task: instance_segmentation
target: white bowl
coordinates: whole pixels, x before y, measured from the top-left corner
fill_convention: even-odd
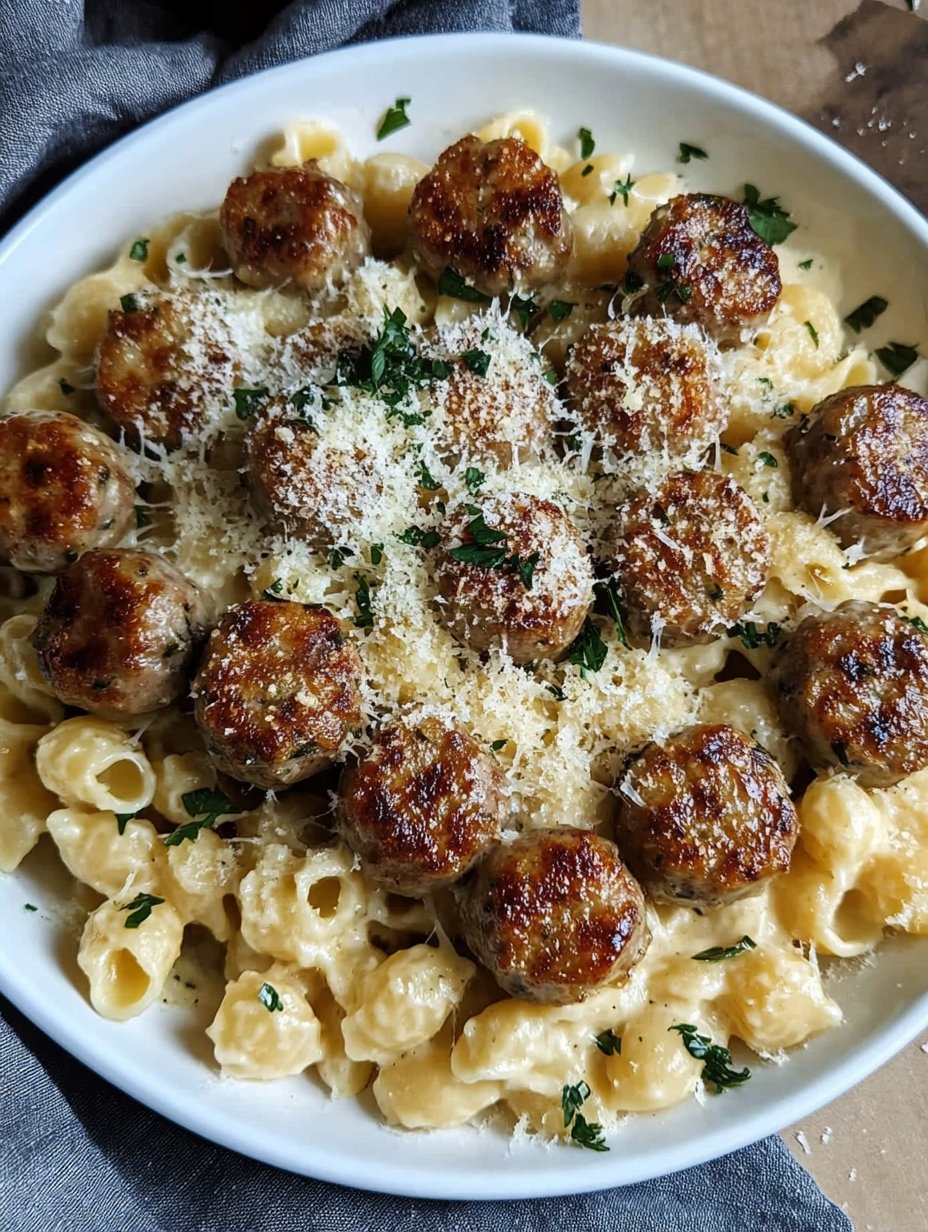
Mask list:
[[[38,318],[75,279],[111,261],[117,245],[178,208],[213,206],[267,138],[297,117],[325,117],[341,127],[356,153],[398,148],[429,159],[462,133],[506,109],[532,107],[550,117],[554,138],[567,142],[582,124],[593,128],[599,150],[636,150],[639,169],[673,169],[680,140],[705,146],[712,158],[687,167],[692,186],[735,193],[746,180],[783,199],[811,246],[824,252],[843,273],[842,311],[879,291],[892,305],[870,337],[873,346],[891,337],[909,343],[928,338],[925,299],[917,275],[928,257],[928,224],[885,182],[812,128],[731,85],[676,64],[609,47],[540,38],[479,35],[429,37],[360,46],[261,73],[194,100],[128,136],[77,172],[26,217],[0,247],[0,284],[6,309],[0,327],[0,389],[19,376]],[[844,1026],[814,1041],[781,1067],[757,1065],[750,1084],[725,1096],[630,1120],[610,1137],[610,1154],[509,1142],[493,1132],[467,1129],[412,1136],[386,1130],[363,1102],[332,1102],[307,1078],[260,1085],[216,1079],[206,1047],[181,1011],[160,1007],[125,1025],[102,1020],[90,1009],[73,956],[76,942],[53,907],[64,881],[33,855],[16,875],[0,879],[0,990],[41,1028],[99,1074],[162,1114],[213,1141],[291,1171],[354,1186],[421,1197],[506,1198],[566,1194],[641,1181],[727,1153],[806,1115],[866,1076],[928,1025],[927,941],[893,941],[880,951],[878,962],[847,974],[834,991],[848,1019]],[[378,148],[374,136],[377,120],[397,96],[410,96],[412,125]],[[38,914],[24,911],[26,901],[40,905]]]

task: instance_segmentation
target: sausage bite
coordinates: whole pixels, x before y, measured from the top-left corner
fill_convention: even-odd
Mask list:
[[[794,494],[799,505],[816,518],[825,513],[839,514],[828,525],[844,548],[860,541],[866,553],[882,560],[898,555],[928,532],[928,400],[896,384],[861,386],[839,391],[820,402],[788,436]]]
[[[717,348],[696,325],[681,325],[667,318],[621,318],[589,328],[571,349],[566,368],[567,391],[580,424],[592,436],[599,447],[617,456],[662,453],[670,457],[698,456],[719,434],[727,422],[728,408],[722,393],[722,379]]]
[[[269,789],[286,786],[307,778],[333,763],[349,736],[363,726],[360,689],[361,667],[357,652],[345,636],[340,622],[325,609],[292,603],[252,600],[229,608],[211,635],[194,684],[195,716],[215,766],[233,777]]]
[[[24,572],[56,573],[93,547],[108,547],[119,541],[133,521],[135,483],[129,472],[126,453],[99,430],[75,416],[64,412],[32,410],[13,413],[0,419],[0,557]]]
[[[659,899],[707,904],[734,900],[758,889],[771,877],[788,869],[798,832],[798,818],[783,773],[773,757],[742,732],[726,724],[689,726],[662,743],[652,742],[628,764],[618,787],[620,804],[615,830],[620,850],[647,891]]]
[[[363,216],[363,205],[357,194],[345,184],[321,171],[314,159],[300,167],[268,168],[231,181],[219,214],[223,238],[237,278],[250,286],[265,287],[290,281],[309,291],[321,290],[329,283],[341,281],[364,261],[370,251],[370,230]]]
[[[461,918],[468,946],[508,994],[557,1005],[574,1002],[625,975],[644,953],[650,939],[642,889],[623,863],[616,845],[590,831],[568,827],[530,831],[511,843],[497,846],[479,866],[461,894]]]
[[[503,493],[483,499],[480,507],[466,502],[450,512],[441,531],[442,547],[436,567],[441,615],[460,642],[480,652],[499,645],[517,663],[560,657],[579,632],[593,599],[593,575],[591,563],[578,530],[559,506],[550,501],[515,493]]]
[[[855,600],[843,603],[832,612],[815,613],[804,618],[791,637],[777,671],[776,680],[782,717],[801,740],[802,751],[813,766],[821,770],[833,768],[855,774],[864,786],[887,786],[928,765],[928,637],[892,609]]]
[[[744,490],[731,478],[712,471],[682,471],[669,476],[655,492],[643,491],[630,498],[618,511],[618,543],[614,554],[618,564],[618,581],[631,628],[641,636],[660,635],[666,644],[707,641],[721,634],[741,617],[764,587],[771,546],[757,507]]]
[[[175,450],[202,430],[211,406],[226,406],[231,400],[237,370],[229,331],[216,307],[207,297],[138,292],[122,298],[123,310],[110,312],[107,327],[98,347],[96,361],[96,392],[99,403],[134,446],[149,443]]]
[[[649,316],[668,314],[680,322],[696,322],[721,343],[738,343],[743,329],[761,325],[778,301],[782,289],[778,260],[771,246],[752,230],[747,207],[728,198],[703,194],[680,195],[657,207],[627,265],[634,285],[642,291],[634,302],[634,313]]]
[[[92,549],[59,575],[32,637],[41,668],[61,702],[106,717],[135,716],[165,707],[184,694],[193,660],[206,632],[207,606],[201,591],[158,554],[134,549]]]
[[[510,289],[537,288],[554,280],[570,256],[572,235],[557,176],[528,145],[513,136],[484,143],[471,134],[442,152],[431,171],[416,185],[409,211],[412,252],[418,264],[436,279],[449,267],[480,292],[497,297]]]
[[[503,772],[492,754],[458,727],[431,716],[416,723],[393,722],[378,729],[370,749],[342,774],[339,827],[346,841],[361,857],[372,879],[401,894],[417,896],[445,887],[464,875],[499,837],[508,811]]]

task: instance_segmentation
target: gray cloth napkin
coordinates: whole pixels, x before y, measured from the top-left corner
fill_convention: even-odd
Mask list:
[[[577,1197],[517,1202],[466,1203],[403,1199],[363,1193],[283,1173],[208,1144],[140,1106],[69,1057],[0,998],[0,1232],[247,1232],[290,1225],[321,1232],[412,1232],[531,1232],[544,1227],[612,1232],[846,1232],[851,1224],[822,1194],[777,1138],[712,1163],[649,1183]],[[576,0],[303,0],[276,12],[273,3],[237,7],[218,0],[151,0],[135,3],[110,0],[0,0],[0,231],[72,166],[135,124],[207,88],[251,72],[351,42],[403,34],[468,30],[529,31],[575,37],[580,32]]]

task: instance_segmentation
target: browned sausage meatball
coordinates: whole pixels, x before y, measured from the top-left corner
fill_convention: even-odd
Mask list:
[[[618,786],[620,805],[616,826],[618,846],[647,891],[659,899],[706,904],[734,900],[760,888],[767,879],[788,869],[798,832],[798,818],[783,774],[773,757],[742,732],[725,724],[689,726],[662,743],[651,743],[629,763]]]
[[[230,335],[215,305],[207,297],[138,292],[123,298],[123,310],[109,313],[107,328],[98,346],[96,365],[97,400],[134,445],[152,443],[175,449],[201,430],[211,405],[225,406],[230,400],[237,372]]]
[[[599,447],[616,455],[662,453],[671,457],[697,456],[718,436],[728,419],[716,346],[695,325],[681,325],[667,318],[619,319],[590,328],[570,350],[566,370],[567,391],[581,426],[591,434]]]
[[[892,609],[862,601],[847,601],[832,612],[815,613],[804,618],[791,637],[776,674],[781,714],[800,739],[803,751],[810,763],[818,769],[838,768],[855,774],[864,786],[887,786],[928,765],[928,638]]]
[[[738,343],[742,329],[760,324],[778,302],[782,287],[776,253],[751,227],[748,208],[732,199],[704,194],[689,194],[676,197],[656,208],[628,264],[628,270],[643,288],[643,294],[635,300],[634,313],[651,316],[666,313],[679,321],[699,323],[721,343]]]
[[[236,778],[266,788],[286,786],[306,778],[333,763],[349,736],[362,728],[359,657],[336,618],[323,608],[256,600],[230,607],[211,636],[193,687],[196,720],[204,736],[211,759],[218,768]]]
[[[577,636],[592,602],[593,571],[578,530],[559,506],[550,501],[514,493],[502,493],[484,499],[479,507],[466,502],[452,510],[440,532],[443,546],[436,568],[442,616],[460,642],[480,652],[498,644],[517,664],[541,658],[556,659]]]
[[[513,136],[484,143],[471,134],[442,152],[432,170],[416,185],[409,211],[412,249],[417,262],[436,279],[449,266],[481,292],[495,297],[512,288],[535,288],[552,281],[564,265],[571,251],[572,233],[556,175],[529,146]]]
[[[189,669],[206,632],[207,606],[201,591],[159,555],[139,550],[93,549],[59,575],[32,637],[41,668],[61,702],[107,717],[142,714],[169,705],[186,691]]]
[[[346,769],[341,781],[340,829],[347,842],[362,858],[368,872],[378,882],[401,894],[420,895],[446,886],[461,877],[499,837],[508,811],[503,772],[493,756],[462,729],[432,717],[413,724],[396,722],[382,727],[375,735],[372,746],[357,764]]]
[[[368,453],[360,447],[337,447],[318,436],[311,411],[285,399],[260,418],[247,439],[248,470],[253,501],[260,514],[275,527],[322,549],[340,541],[377,497],[382,486]]]
[[[323,289],[328,283],[341,280],[363,262],[370,252],[370,230],[363,216],[363,205],[357,194],[342,182],[322,172],[314,160],[300,167],[268,168],[231,182],[220,211],[220,225],[236,276],[250,286],[263,287],[290,281],[311,291]]]
[[[132,522],[135,483],[128,470],[126,453],[100,431],[75,416],[63,412],[32,410],[14,413],[0,419],[0,556],[24,572],[57,572],[91,548],[116,544]]]
[[[755,504],[734,480],[712,471],[682,471],[669,476],[655,492],[643,491],[633,496],[618,512],[618,580],[632,629],[641,636],[660,635],[667,645],[687,641],[708,641],[724,632],[748,609],[765,584],[770,552],[769,539]]]
[[[617,846],[589,831],[567,827],[531,831],[509,844],[497,846],[478,867],[461,900],[461,917],[468,945],[508,994],[560,1005],[578,1001],[597,988],[618,981],[643,954],[650,939],[642,890],[621,860]]]
[[[859,541],[867,553],[883,560],[899,554],[928,532],[928,400],[906,389],[892,384],[843,389],[820,402],[806,419],[793,429],[788,439],[794,491],[798,503],[813,516],[843,511],[829,526],[845,548]]]

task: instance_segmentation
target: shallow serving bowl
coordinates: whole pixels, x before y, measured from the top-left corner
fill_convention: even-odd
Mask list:
[[[431,160],[445,145],[502,110],[533,108],[548,116],[555,141],[569,142],[582,124],[593,128],[599,150],[635,151],[637,170],[673,169],[680,140],[711,148],[711,160],[686,168],[695,187],[736,194],[747,180],[784,199],[809,248],[816,248],[841,271],[843,313],[878,290],[892,305],[868,340],[874,347],[891,338],[912,344],[928,338],[928,306],[919,272],[928,264],[928,223],[880,178],[815,131],[746,92],[679,65],[609,47],[540,38],[476,35],[421,38],[361,46],[264,72],[195,100],[135,132],[78,171],[29,215],[0,246],[0,388],[5,390],[26,367],[36,323],[72,282],[111,261],[118,245],[168,213],[217,204],[228,181],[250,164],[261,144],[295,118],[324,118],[341,128],[356,154],[374,153],[376,122],[396,97],[409,97],[412,124],[387,145]],[[758,1064],[747,1087],[661,1114],[637,1116],[611,1135],[608,1155],[506,1140],[495,1132],[466,1129],[410,1136],[385,1129],[364,1102],[331,1102],[311,1080],[293,1079],[268,1085],[219,1081],[183,1010],[160,1007],[125,1025],[102,1020],[90,1009],[73,956],[75,942],[56,906],[62,878],[43,867],[41,847],[17,874],[0,879],[0,991],[76,1057],[139,1100],[206,1138],[286,1169],[349,1185],[422,1197],[507,1198],[563,1194],[634,1182],[713,1158],[779,1129],[844,1092],[928,1026],[928,941],[890,941],[872,964],[845,968],[833,992],[846,1013],[846,1025],[814,1041],[781,1066]]]

